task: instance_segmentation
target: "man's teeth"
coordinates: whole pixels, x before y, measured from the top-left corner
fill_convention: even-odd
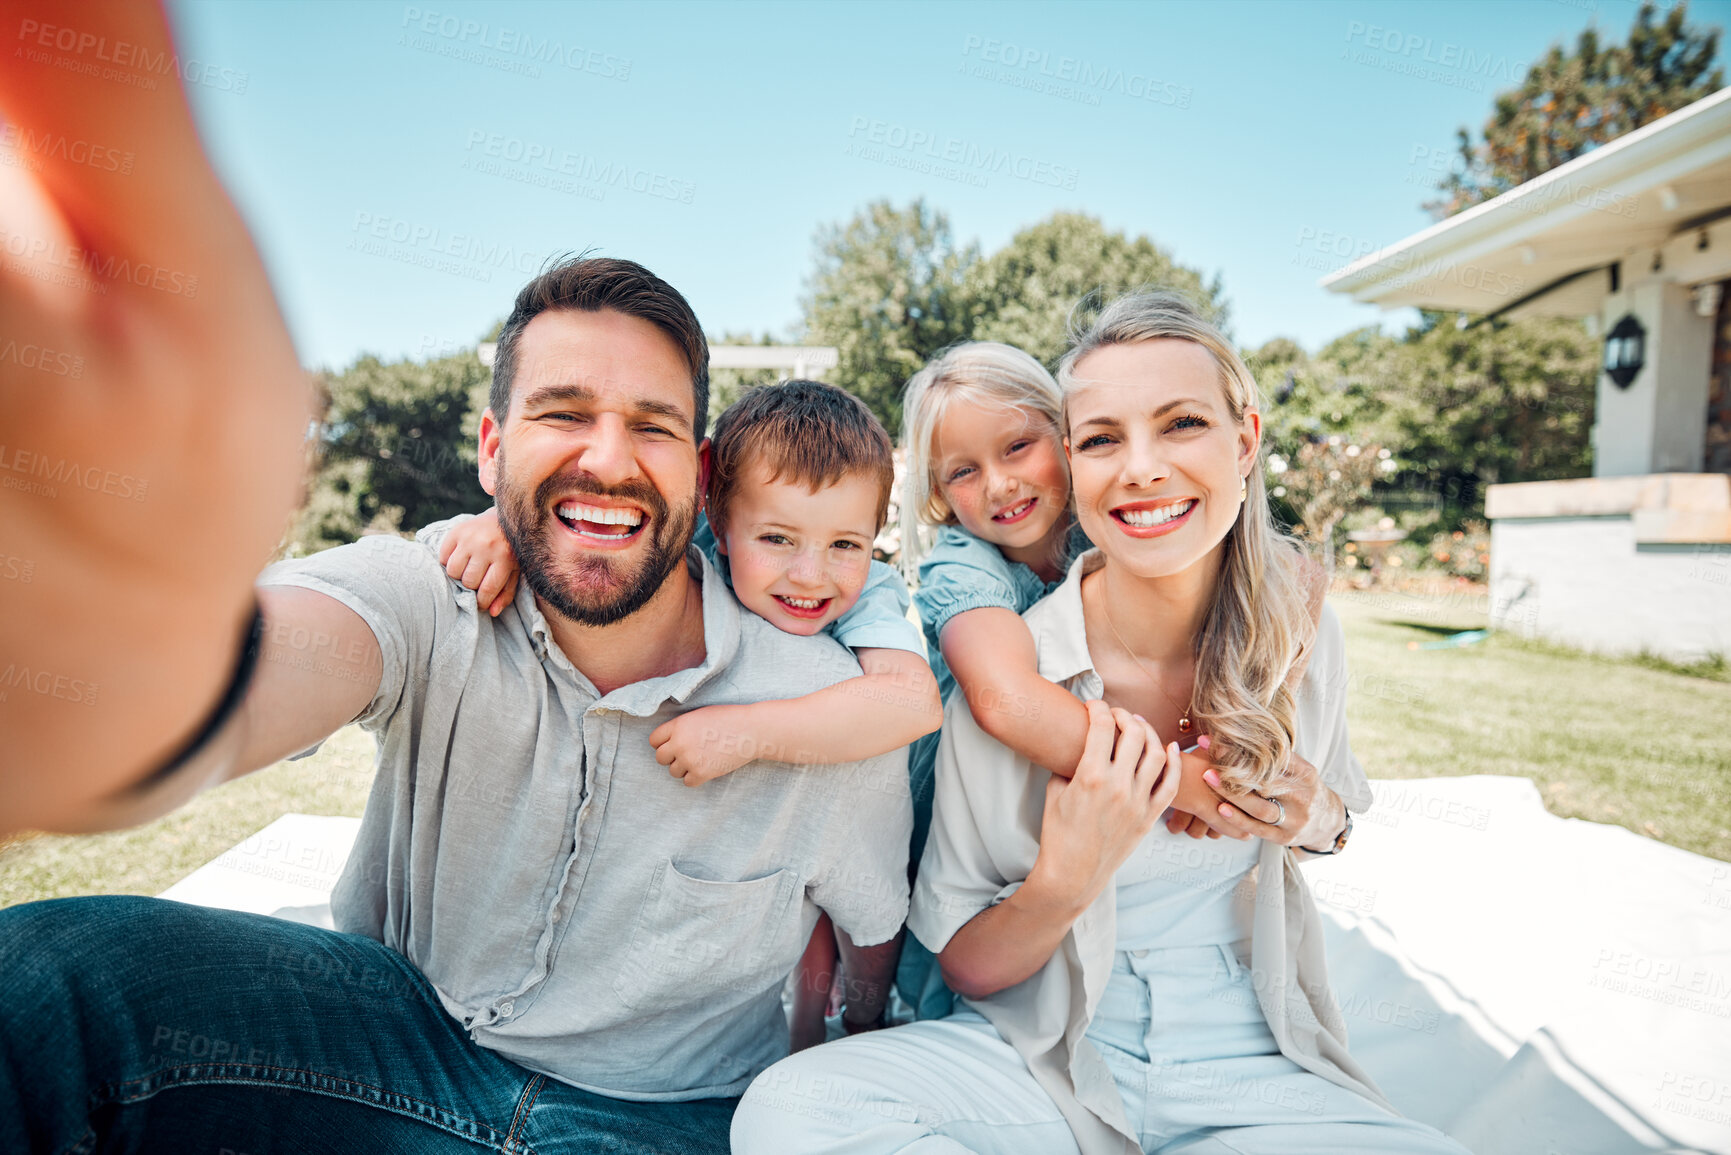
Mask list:
[[[814,598],[797,598],[781,596],[781,600],[791,606],[801,609],[816,609],[821,605],[824,599]]]
[[[559,504],[556,511],[560,517],[570,520],[579,520],[597,524],[610,524],[630,526],[637,526],[642,522],[643,516],[639,510],[624,508],[601,508],[570,501]]]
[[[1007,520],[1018,516],[1033,504],[1034,499],[1030,498],[1014,507],[995,515],[996,519],[1003,520]]]
[[[1122,510],[1119,515],[1125,523],[1133,527],[1146,528],[1165,523],[1188,512],[1195,503],[1194,499],[1181,502],[1151,510]]]

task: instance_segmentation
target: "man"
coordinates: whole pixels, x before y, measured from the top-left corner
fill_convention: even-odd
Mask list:
[[[859,673],[834,641],[785,634],[740,608],[690,541],[706,474],[707,343],[684,297],[634,262],[578,257],[553,266],[521,291],[503,332],[479,447],[480,469],[532,592],[494,620],[437,563],[438,526],[414,542],[378,537],[273,568],[261,580],[262,652],[242,706],[239,773],[274,763],[358,719],[379,741],[378,778],[332,909],[340,934],[261,917],[134,898],[84,898],[0,911],[0,1150],[67,1150],[94,1143],[143,1150],[469,1150],[725,1152],[732,1107],[752,1077],[788,1049],[779,992],[822,910],[849,936],[850,1026],[878,1023],[907,895],[905,850],[912,820],[902,753],[839,768],[756,764],[695,790],[658,766],[647,735],[674,714],[708,704],[790,697]]]

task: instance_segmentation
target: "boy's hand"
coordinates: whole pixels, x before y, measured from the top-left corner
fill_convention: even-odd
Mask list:
[[[495,618],[513,601],[518,585],[518,562],[498,522],[496,509],[489,510],[450,529],[441,543],[439,557],[449,576],[460,581],[466,588],[477,591],[477,605]]]
[[[696,787],[735,770],[758,757],[766,755],[744,731],[743,718],[734,716],[742,707],[719,705],[689,711],[664,723],[649,735],[659,763],[668,767],[671,775],[682,780],[686,786]]]

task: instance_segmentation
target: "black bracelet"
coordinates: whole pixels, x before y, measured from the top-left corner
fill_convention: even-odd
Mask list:
[[[229,682],[222,696],[199,730],[168,760],[128,789],[134,795],[146,792],[171,777],[197,756],[228,724],[244,699],[257,665],[265,625],[262,612],[255,599],[249,625]]]

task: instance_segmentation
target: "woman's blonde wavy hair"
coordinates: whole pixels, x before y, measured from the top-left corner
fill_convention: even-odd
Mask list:
[[[956,518],[941,493],[934,474],[933,438],[950,405],[959,402],[1015,408],[1049,425],[1051,436],[1060,438],[1063,428],[1063,395],[1051,374],[1033,356],[1008,344],[971,340],[944,349],[908,381],[904,389],[902,442],[906,456],[899,505],[900,564],[909,581],[915,579],[925,543],[922,534],[923,527],[955,524]]]
[[[1223,539],[1220,578],[1200,631],[1194,641],[1194,717],[1200,731],[1211,736],[1210,751],[1222,780],[1233,789],[1265,792],[1292,755],[1296,723],[1295,674],[1301,671],[1316,637],[1301,574],[1303,547],[1276,526],[1270,513],[1260,457],[1246,481],[1248,491],[1237,520]],[[1072,313],[1070,347],[1059,362],[1057,378],[1066,398],[1080,385],[1075,366],[1089,354],[1104,347],[1164,338],[1191,341],[1210,352],[1219,370],[1219,382],[1233,420],[1242,423],[1246,410],[1259,404],[1254,378],[1230,342],[1183,297],[1169,292],[1139,292],[1112,300],[1090,325],[1083,326]]]

